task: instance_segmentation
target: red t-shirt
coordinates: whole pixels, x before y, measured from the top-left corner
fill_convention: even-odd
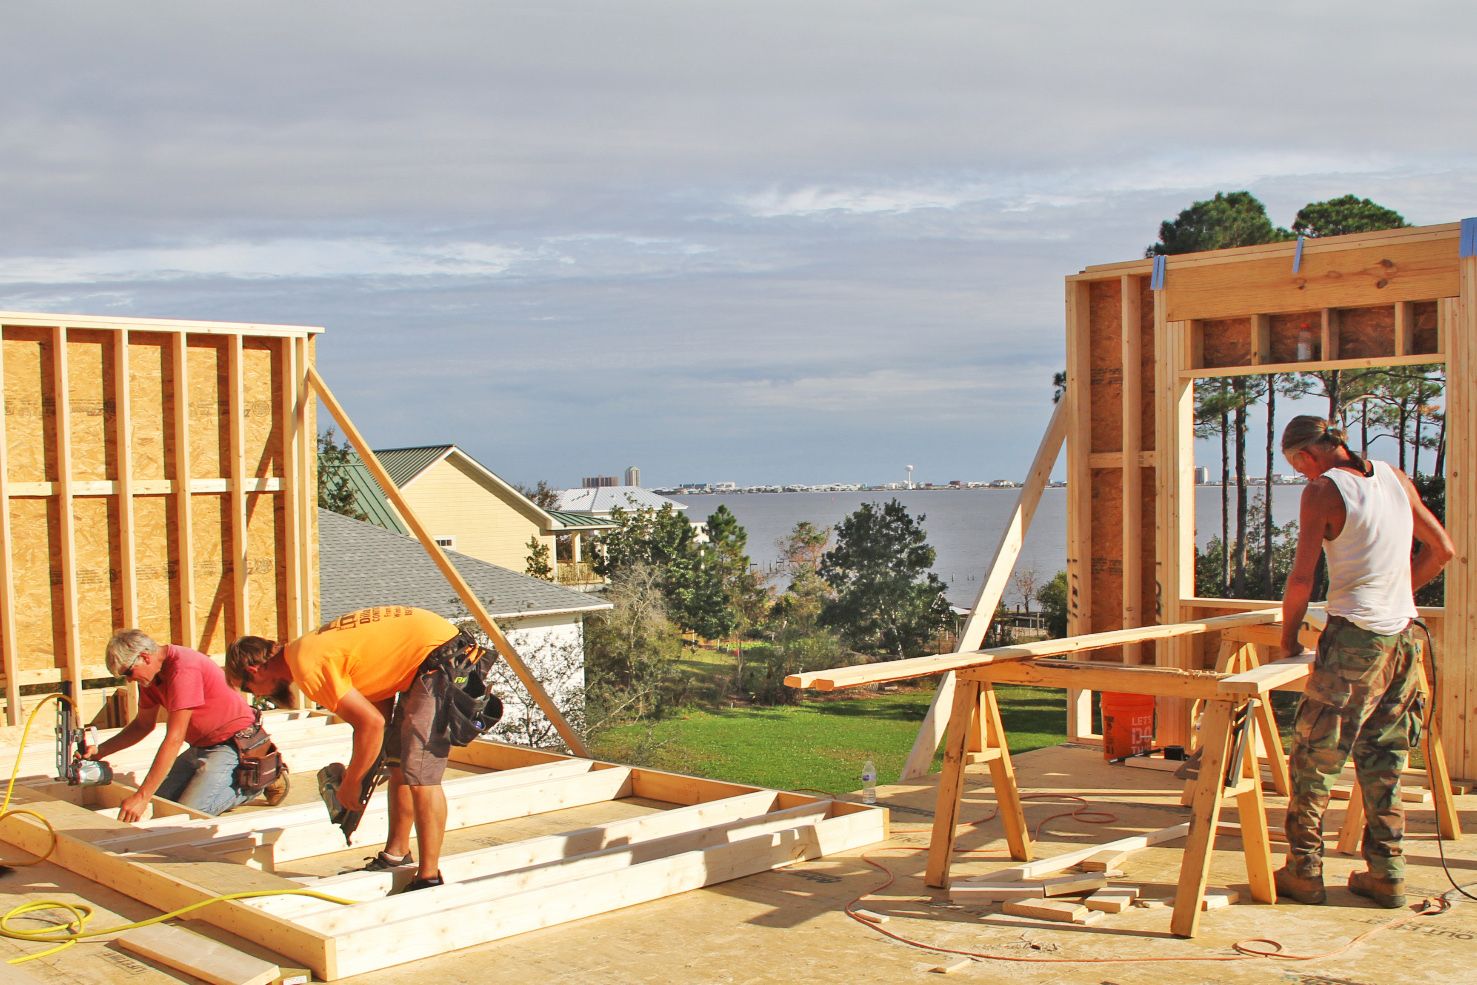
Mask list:
[[[161,668],[151,684],[140,687],[140,715],[148,717],[149,712],[161,707],[170,712],[185,709],[192,710],[185,737],[190,745],[200,747],[221,743],[254,722],[254,713],[239,691],[232,689],[227,682],[222,669],[203,653],[172,644],[162,646],[164,656]]]

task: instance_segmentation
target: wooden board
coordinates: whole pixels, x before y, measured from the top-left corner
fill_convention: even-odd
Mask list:
[[[196,933],[166,924],[155,924],[133,930],[116,938],[115,943],[124,950],[147,957],[189,974],[213,985],[268,985],[279,977],[279,965],[260,959]]]

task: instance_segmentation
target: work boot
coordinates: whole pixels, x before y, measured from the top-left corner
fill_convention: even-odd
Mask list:
[[[1355,894],[1370,900],[1380,907],[1393,909],[1406,907],[1404,880],[1394,880],[1378,876],[1368,871],[1351,873],[1348,882],[1348,888]]]
[[[270,807],[274,807],[283,802],[288,794],[290,787],[290,783],[287,770],[284,766],[279,772],[277,778],[267,785],[262,791],[266,804]]]
[[[1274,873],[1274,880],[1279,898],[1287,898],[1306,905],[1319,905],[1326,901],[1327,896],[1321,872],[1310,876],[1301,875],[1286,865]]]

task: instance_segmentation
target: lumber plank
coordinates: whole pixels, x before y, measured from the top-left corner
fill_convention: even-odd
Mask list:
[[[78,613],[76,520],[73,497],[73,460],[71,444],[71,409],[67,326],[59,323],[52,329],[52,365],[56,423],[54,435],[57,476],[56,495],[60,517],[58,542],[61,585],[61,603],[63,630],[61,637],[65,650],[58,661],[72,690],[72,695],[80,702],[82,694],[80,619]]]
[[[1137,506],[1143,499],[1142,469],[1136,464],[1143,445],[1142,410],[1143,405],[1141,304],[1140,277],[1125,273],[1120,279],[1120,447],[1124,462],[1119,471],[1121,503],[1126,504],[1122,513],[1121,546],[1121,624],[1125,629],[1141,626],[1145,621],[1142,605],[1142,527]],[[1121,650],[1123,663],[1133,665],[1144,663],[1142,643],[1126,643]]]
[[[123,949],[157,961],[214,985],[270,985],[281,973],[278,965],[255,957],[207,937],[181,928],[164,924],[154,924],[127,932],[114,940]]]
[[[0,651],[3,655],[3,665],[0,669],[5,678],[6,710],[6,725],[17,726],[21,723],[21,701],[18,674],[20,667],[15,618],[14,575],[12,556],[14,541],[11,530],[8,440],[3,406],[0,406]],[[4,380],[4,338],[0,332],[0,387]]]
[[[977,682],[965,681],[956,686],[949,722],[949,732],[937,795],[925,879],[927,886],[949,889],[951,859],[964,783],[965,765],[971,718],[978,714],[980,686]]]
[[[779,806],[780,796],[773,791],[767,790],[530,839],[444,856],[441,864],[452,880],[463,882],[491,875],[552,863],[617,847],[632,848],[643,843],[768,814]],[[411,873],[357,871],[319,878],[303,877],[298,880],[305,886],[348,898],[367,900],[384,897]],[[252,904],[280,915],[297,915],[333,906],[310,898],[286,897],[256,901]]]
[[[1102,850],[1076,864],[1076,868],[1085,872],[1106,872],[1118,869],[1121,862],[1130,853],[1126,851],[1112,850]]]
[[[961,671],[961,677],[987,679],[992,683],[1007,683],[1095,691],[1116,691],[1173,698],[1212,699],[1222,696],[1219,688],[1220,676],[1215,672],[1143,665],[1136,666],[1111,663],[1049,659],[1007,663]]]
[[[1141,834],[1129,836],[1101,845],[1094,845],[989,873],[974,880],[962,880],[960,885],[970,885],[977,881],[996,882],[1038,879],[1070,868],[1091,857],[1106,852],[1124,854],[1167,843],[1187,836],[1190,823],[1184,822]]]
[[[948,890],[950,899],[955,902],[965,903],[986,902],[997,902],[1019,899],[1043,899],[1046,895],[1042,881],[1012,881],[988,882],[961,881],[952,884]]]
[[[1044,896],[1051,897],[1077,895],[1096,891],[1107,886],[1107,877],[1100,873],[1093,875],[1080,875],[1064,876],[1046,879],[1042,883]]]
[[[645,864],[730,844],[752,842],[773,836],[803,837],[803,832],[826,819],[830,805],[822,802],[750,817],[741,817],[694,831],[685,831],[633,845],[621,845],[521,869],[490,874],[465,881],[457,878],[443,886],[421,891],[413,897],[387,896],[346,908],[329,909],[300,919],[318,932],[336,936],[370,930],[402,918],[410,906],[422,913],[487,903],[596,876],[626,872]]]
[[[1268,691],[1286,687],[1291,684],[1305,681],[1310,674],[1315,656],[1310,650],[1299,655],[1270,662],[1248,670],[1226,676],[1220,682],[1219,688],[1223,693],[1250,696],[1265,695]]]
[[[1280,614],[1280,609],[1269,608],[1175,624],[1124,629],[947,655],[922,657],[791,675],[784,680],[787,686],[825,691],[932,675],[951,670],[964,670],[1015,661],[1085,652],[1127,643],[1203,634],[1231,627],[1274,621]]]
[[[1082,904],[1059,900],[1042,899],[1042,900],[1019,899],[1003,901],[1002,910],[1008,914],[1066,923],[1086,923],[1090,910]]]
[[[656,860],[491,901],[479,901],[445,909],[415,907],[415,897],[437,889],[397,898],[406,902],[399,920],[337,937],[339,971],[343,976],[360,974],[463,947],[480,944],[720,882],[873,843],[885,836],[884,810],[867,810],[837,815],[807,826]]]

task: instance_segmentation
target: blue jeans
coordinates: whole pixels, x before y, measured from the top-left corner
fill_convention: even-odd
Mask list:
[[[239,755],[233,744],[227,743],[204,747],[190,746],[178,757],[155,795],[209,815],[220,815],[249,800],[259,791],[241,792],[233,783],[235,770],[239,762]]]

